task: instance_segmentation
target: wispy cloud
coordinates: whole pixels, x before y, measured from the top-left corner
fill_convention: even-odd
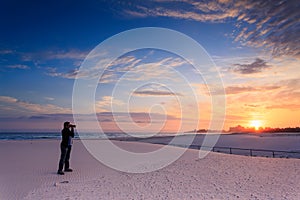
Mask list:
[[[280,102],[289,102],[289,104],[297,104],[299,103],[300,95],[300,79],[298,78],[296,79],[290,79],[279,81],[277,84],[281,86],[282,88],[276,95],[273,101],[276,102],[278,103],[276,104],[280,104]]]
[[[24,116],[32,114],[36,114],[57,113],[71,113],[71,109],[67,108],[64,108],[56,105],[50,104],[40,104],[23,101],[19,100],[16,98],[8,96],[0,96],[0,105],[1,115],[6,116]]]
[[[83,114],[75,116],[78,122],[79,120],[83,124],[90,122],[95,122],[95,120],[100,123],[101,127],[111,126],[113,125],[115,129],[118,128],[115,123],[127,124],[132,126],[132,122],[139,124],[159,123],[163,120],[167,119],[168,120],[180,120],[172,115],[166,115],[158,113],[134,112],[113,112],[115,113],[109,112],[98,112],[95,119],[94,114]],[[53,124],[55,121],[56,126],[67,120],[69,121],[73,121],[73,114],[69,113],[56,113],[44,114],[34,114],[26,116],[17,117],[7,116],[0,116],[0,123],[15,122],[15,124],[22,123],[29,123],[32,127],[32,123],[40,122],[36,126],[31,129],[39,128],[39,124],[46,125]],[[93,129],[98,127],[81,127],[79,128]],[[50,128],[52,127],[47,127]]]
[[[136,112],[112,112],[101,112],[96,114],[99,117],[108,116],[113,118],[115,116],[114,120],[115,119],[117,119],[122,122],[128,122],[131,120],[127,117],[130,116],[135,121],[150,121],[152,116],[153,121],[158,121],[166,118],[174,120],[179,119],[171,115],[166,115],[158,113],[137,112]]]
[[[0,102],[9,103],[16,103],[18,100],[15,98],[7,96],[0,96]]]
[[[141,61],[141,59],[139,59],[133,56],[127,56],[120,58],[111,63],[104,72],[102,76],[99,81],[101,83],[111,83],[117,81],[122,75],[123,74],[134,69]]]
[[[225,89],[225,95],[234,95],[244,93],[263,92],[275,91],[284,88],[280,85],[266,85],[260,86],[262,85],[244,84],[237,84],[239,85],[234,85],[228,86],[224,88],[216,88],[215,90],[208,90],[207,86],[205,85],[204,85],[200,87],[199,86],[201,94],[208,96],[213,95],[223,95],[224,93],[224,91],[219,91],[222,89],[222,90]]]
[[[102,75],[102,76],[99,81],[101,83],[108,83],[115,82],[120,75],[118,74],[123,73],[124,73],[133,69],[140,60],[132,56],[128,56],[118,59],[109,65]],[[53,77],[58,77],[70,79],[81,79],[100,78],[96,76],[98,76],[99,72],[103,70],[103,67],[101,63],[101,62],[87,70],[82,68],[77,67],[74,69],[70,70],[66,72],[60,72],[59,73],[58,68],[52,67],[48,67],[47,70],[46,74]]]
[[[46,74],[53,77],[59,77],[69,79],[74,79],[79,78],[77,79],[84,78],[93,78],[95,77],[95,73],[91,73],[90,71],[80,70],[77,68],[70,70],[69,71],[64,73],[65,72],[59,72],[58,73],[57,68],[49,67],[48,66]]]
[[[139,1],[136,4],[132,3],[123,10],[124,14],[134,17],[168,17],[180,19],[193,20],[201,22],[222,22],[231,22],[235,24],[236,28],[233,32],[233,36],[237,42],[241,42],[242,44],[257,47],[264,47],[267,49],[272,51],[275,56],[287,55],[299,57],[300,53],[299,42],[300,28],[299,24],[300,14],[299,10],[300,6],[299,2],[296,0],[270,1],[250,0],[246,1],[224,0],[215,0],[204,2],[203,1],[191,0],[176,1],[166,0],[161,1],[155,0],[150,1]]]
[[[252,74],[261,72],[266,69],[270,68],[271,66],[267,64],[267,62],[259,58],[256,58],[254,62],[247,64],[234,64],[234,65],[231,69],[231,71],[241,74]]]
[[[252,0],[250,1],[240,1],[236,4],[241,10],[237,24],[238,30],[243,30],[237,33],[236,38],[248,45],[258,47],[265,47],[272,50],[274,56],[286,55],[300,57],[299,41],[298,36],[300,32],[299,20],[300,16],[299,10],[300,6],[298,1],[290,0],[278,1],[274,2],[264,1]]]
[[[50,51],[42,52],[42,55],[47,59],[77,59],[82,60],[87,56],[88,52],[86,51],[81,51],[76,49],[72,49],[67,51],[63,50],[55,51]]]
[[[157,83],[149,83],[145,85],[144,85],[140,88],[139,88],[132,93],[132,95],[137,96],[142,96],[140,97],[147,96],[159,96],[157,97],[166,96],[183,96],[181,93],[172,91],[165,86],[165,85]]]
[[[0,55],[3,55],[10,54],[14,53],[14,50],[4,49],[5,50],[0,50]]]
[[[52,97],[44,97],[45,100],[51,101],[56,100]]]
[[[125,9],[125,14],[132,14],[137,17],[153,16],[174,17],[172,18],[189,19],[204,22],[219,22],[223,21],[228,18],[235,17],[238,15],[238,11],[236,8],[228,9],[225,8],[225,2],[212,1],[205,3],[199,2],[195,0],[171,1],[158,1],[144,1],[135,6],[136,7],[132,6],[131,9]]]
[[[7,68],[14,69],[29,69],[31,68],[27,65],[18,64],[16,65],[8,65]]]
[[[111,110],[112,110],[111,107],[112,105],[116,106],[120,106],[124,105],[124,102],[118,99],[116,99],[111,96],[103,96],[102,99],[96,102],[96,107],[95,105],[97,112],[107,112]]]
[[[132,67],[130,71],[124,71],[126,72],[117,77],[120,78],[124,81],[145,81],[161,79],[162,78],[166,80],[172,81],[176,81],[178,77],[177,73],[171,68],[175,68],[183,65],[184,63],[181,59],[169,57],[157,61],[151,62],[138,63],[133,67]],[[120,71],[118,67],[116,69],[111,72],[113,73],[117,73]]]
[[[139,96],[181,96],[183,95],[179,93],[175,93],[168,91],[162,91],[156,90],[158,91],[150,90],[142,90],[140,91],[136,91],[132,94]]]
[[[99,81],[101,83],[114,83],[120,79],[123,81],[135,81],[156,79],[162,77],[165,79],[175,80],[177,75],[170,69],[182,66],[187,62],[180,58],[167,57],[157,61],[151,62],[141,62],[141,59],[137,58],[133,56],[127,56],[116,60],[108,66],[102,75]],[[60,77],[70,79],[98,78],[99,73],[102,69],[103,66],[96,66],[88,70],[76,68],[67,72],[59,72],[57,68],[48,67],[46,74],[50,76],[56,77]]]
[[[272,105],[266,106],[266,109],[285,109],[294,111],[298,109],[300,109],[300,104],[276,104]]]
[[[249,94],[252,93],[263,92],[261,93],[280,91],[284,88],[284,86],[279,84],[260,85],[256,85],[252,83],[246,83],[242,84],[239,84],[227,86],[224,88],[218,88],[214,89],[215,87],[202,84],[195,85],[198,92],[202,95],[208,96],[215,95],[223,95],[225,89],[225,95],[237,95],[245,93]],[[213,88],[213,89],[209,90],[209,88]],[[231,103],[234,104],[234,102]]]
[[[87,56],[89,52],[88,51],[84,51],[77,49],[70,49],[68,50],[48,50],[37,52],[24,52],[18,51],[6,50],[0,51],[0,55],[3,54],[13,54],[17,57],[16,58],[20,60],[20,62],[30,62],[30,61],[34,62],[52,60],[73,60],[76,65],[78,61],[82,61]]]
[[[258,91],[264,92],[274,90],[276,90],[282,87],[280,86],[256,86],[258,87],[250,86],[229,86],[225,88],[226,94],[228,95],[232,94],[236,94],[248,92],[260,92]]]

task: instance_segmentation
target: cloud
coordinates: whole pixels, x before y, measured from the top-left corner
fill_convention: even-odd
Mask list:
[[[97,112],[107,112],[112,109],[111,108],[112,105],[116,106],[120,106],[124,105],[124,102],[120,100],[113,98],[115,97],[109,96],[104,96],[103,95],[102,100],[96,102],[96,107],[95,105]]]
[[[300,42],[299,38],[300,32],[300,27],[299,23],[300,15],[299,9],[300,5],[298,0],[269,1],[251,0],[244,1],[226,0],[214,0],[205,2],[196,0],[186,0],[178,1],[164,0],[162,1],[154,0],[152,1],[141,1],[133,2],[117,12],[122,13],[126,16],[137,17],[167,17],[179,19],[192,20],[201,22],[220,23],[234,23],[236,30],[234,30],[232,35],[235,39],[235,41],[245,45],[257,47],[263,47],[272,52],[274,56],[279,56],[286,55],[300,57]]]
[[[140,91],[136,91],[132,94],[139,96],[181,96],[183,95],[179,93],[175,93],[168,91],[163,91],[155,90],[157,91],[149,90],[142,90]]]
[[[182,19],[194,20],[204,22],[221,22],[230,17],[236,17],[238,14],[238,10],[235,8],[229,9],[225,9],[224,4],[217,1],[212,1],[204,3],[199,2],[195,0],[194,1],[188,0],[181,1],[147,1],[139,2],[139,4],[131,7],[131,8],[124,9],[125,14],[129,15],[131,14],[136,17],[144,17],[149,16],[158,17],[156,16],[165,17],[170,17]]]
[[[44,97],[44,99],[49,101],[53,101],[55,99],[52,97]]]
[[[142,86],[133,91],[132,95],[137,96],[183,96],[182,94],[178,92],[174,92],[169,88],[165,85],[164,84],[156,83],[152,82],[154,83],[149,83],[145,84]]]
[[[7,66],[7,68],[16,69],[30,69],[30,67],[26,65],[16,64],[18,65],[11,65]]]
[[[159,63],[162,65],[169,66],[167,67],[172,67],[174,68],[179,67],[183,65],[187,64],[187,61],[183,60],[185,59],[179,58],[167,57],[169,58],[166,58],[160,61]]]
[[[183,65],[182,59],[172,58],[173,57],[169,57],[157,61],[151,62],[139,63],[135,66],[131,70],[119,75],[118,78],[121,78],[122,81],[147,81],[152,80],[150,81],[161,79],[172,81],[177,81],[178,79],[178,74],[176,74],[175,69],[173,71],[172,69]],[[112,72],[116,73],[119,71],[114,71]]]
[[[56,113],[54,114],[46,114],[34,115],[27,117],[27,119],[34,120],[39,120],[56,121],[62,122],[65,121],[73,121],[73,114],[60,113]]]
[[[252,104],[244,104],[244,106],[254,108],[260,107],[260,105]]]
[[[75,60],[83,60],[88,54],[88,52],[87,51],[83,51],[76,49],[72,49],[68,50],[52,50],[39,52],[19,53],[25,61],[30,60],[39,60],[40,58],[48,60],[64,60],[68,59]]]
[[[100,83],[109,83],[114,82],[121,78],[123,80],[130,81],[149,80],[160,77],[163,77],[167,79],[173,79],[174,73],[168,68],[174,68],[179,67],[187,63],[186,61],[180,58],[169,57],[165,58],[152,62],[146,62],[142,63],[141,60],[132,56],[130,56],[120,59],[119,59],[111,64],[101,78]]]
[[[133,56],[125,56],[116,60],[109,65],[102,75],[102,76],[99,81],[101,83],[111,83],[117,81],[122,75],[123,74],[134,69],[137,65],[137,64],[141,62],[141,59],[139,59]]]
[[[147,123],[154,122],[152,123],[158,122],[164,119],[174,120],[178,120],[179,119],[171,115],[166,115],[158,113],[135,112],[113,112],[115,113],[109,112],[97,112],[96,115],[96,120],[103,123],[119,121],[117,122],[131,122],[131,121],[128,117],[128,116],[136,123]],[[73,121],[73,114],[67,113],[58,113],[44,114],[40,113],[42,114],[35,114],[26,116],[16,117],[0,117],[0,121],[35,121],[54,122]],[[78,121],[95,121],[94,114],[79,114],[77,115],[76,116]]]
[[[113,71],[105,71],[102,75],[99,81],[99,83],[112,83],[117,81],[118,79],[118,75]]]
[[[136,59],[136,58],[132,56],[129,56],[118,59],[109,65],[102,75],[101,79],[98,81],[101,83],[108,83],[115,82],[119,76],[118,73],[124,73],[131,70],[131,69],[135,67],[136,64],[140,62],[140,59]],[[88,69],[88,70],[77,67],[74,69],[70,70],[66,72],[59,72],[57,68],[52,67],[48,67],[47,70],[46,74],[53,77],[58,77],[70,79],[85,79],[98,78],[99,71],[101,71],[103,66],[95,66],[92,68]]]
[[[283,85],[290,89],[298,89],[299,91],[300,85],[300,78],[296,78],[298,79],[290,79],[279,81],[279,84],[282,85]]]
[[[76,49],[72,49],[67,51],[62,50],[58,51],[48,51],[41,53],[48,59],[76,59],[83,60],[88,54],[89,53],[85,51],[81,51]]]
[[[225,90],[227,95],[233,94],[237,94],[241,93],[250,92],[267,91],[275,90],[281,88],[281,86],[260,86],[256,87],[252,86],[228,86],[230,87],[226,87]]]
[[[16,103],[18,100],[15,98],[7,96],[0,96],[0,102],[5,103]]]
[[[121,121],[126,122],[131,121],[127,119],[129,115],[134,121],[149,121],[152,117],[152,120],[157,121],[159,121],[166,118],[171,120],[175,120],[180,119],[172,115],[167,115],[158,113],[136,112],[101,112],[97,113],[97,115],[98,118],[109,117],[116,119],[120,119]]]
[[[22,116],[26,116],[32,114],[36,114],[41,113],[39,114],[56,113],[71,113],[71,109],[67,108],[65,108],[51,104],[42,104],[32,103],[24,101],[18,100],[17,98],[6,96],[0,96],[0,110],[1,115],[6,116]]]
[[[282,87],[282,90],[275,95],[274,101],[278,100],[278,102],[289,102],[289,104],[298,104],[300,96],[300,80],[299,78],[297,79],[290,79],[279,81],[280,82],[276,83]]]
[[[298,0],[288,0],[275,2],[252,0],[248,1],[238,1],[237,6],[242,9],[240,13],[244,12],[245,14],[239,16],[237,26],[241,27],[237,29],[243,29],[243,31],[238,33],[236,37],[240,39],[244,44],[257,47],[265,47],[272,51],[273,55],[277,56],[286,55],[300,57],[299,38],[300,30],[299,21],[300,15],[299,10],[300,6]]]
[[[65,72],[57,72],[57,68],[49,67],[47,69],[46,75],[48,75],[54,77],[59,77],[68,79],[85,78],[95,78],[95,74],[97,73],[92,73],[88,71],[83,70],[79,70],[79,68],[77,68],[70,70],[69,71],[64,73]]]
[[[270,68],[271,66],[267,64],[267,62],[259,58],[256,58],[255,61],[249,64],[234,64],[234,67],[231,68],[231,71],[241,74],[252,74],[261,72],[266,69]]]
[[[233,115],[227,114],[226,117],[226,121],[235,121],[233,122],[242,121],[248,121],[249,119],[250,118],[246,116],[241,114],[242,115],[236,115],[238,114]]]
[[[170,68],[176,68],[182,66],[188,62],[180,58],[169,57],[158,60],[159,61],[141,63],[141,59],[137,58],[133,56],[127,56],[118,59],[111,63],[105,70],[100,78],[99,83],[113,83],[121,79],[124,81],[142,81],[156,79],[162,77],[165,79],[174,80],[178,77],[173,70],[170,70]],[[103,66],[99,65],[101,66],[96,66],[88,70],[84,70],[79,68],[76,68],[67,72],[59,72],[57,68],[49,67],[48,66],[46,74],[53,77],[60,77],[70,79],[85,79],[98,78],[99,73],[102,69]]]
[[[15,53],[13,52],[15,51],[7,49],[5,50],[0,50],[0,55],[3,55]]]
[[[138,64],[141,60],[142,59],[137,59],[136,57],[132,56],[125,56],[123,57],[122,57],[112,62],[108,67],[111,69],[116,69],[118,71],[126,71],[130,70]]]
[[[228,86],[230,87],[226,87],[225,92],[226,90],[226,94],[237,94],[247,92],[259,91],[259,89],[254,87],[248,86]]]
[[[76,49],[70,49],[68,50],[51,50],[35,52],[18,52],[14,51],[11,53],[14,53],[20,61],[27,62],[43,63],[44,61],[51,60],[73,60],[74,65],[78,65],[79,61],[83,61],[86,56],[87,56],[89,52]]]
[[[296,111],[300,109],[300,104],[276,104],[274,105],[266,106],[266,109],[287,109],[292,111]]]

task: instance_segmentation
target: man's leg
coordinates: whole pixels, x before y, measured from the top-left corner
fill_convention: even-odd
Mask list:
[[[69,166],[69,163],[71,150],[72,148],[71,147],[73,146],[68,146],[65,159],[65,172],[67,169],[67,172],[69,168],[70,170]]]
[[[65,163],[67,152],[67,148],[63,146],[61,146],[61,154],[59,163],[59,167],[58,172],[62,172],[63,168],[63,167]]]

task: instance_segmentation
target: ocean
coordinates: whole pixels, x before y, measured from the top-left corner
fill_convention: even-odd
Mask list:
[[[60,131],[56,131],[58,132],[0,132],[0,140],[31,140],[50,139],[61,139],[61,135]],[[129,135],[125,133],[116,132],[102,133],[91,132],[87,132],[85,133],[81,133],[80,136],[76,133],[74,138],[77,139],[103,139],[110,138],[108,139],[119,138],[123,138],[132,137],[132,135]],[[150,135],[152,135],[152,133],[136,133],[133,135],[135,135],[139,137],[146,137]],[[176,133],[159,133],[158,136],[171,136],[175,134]]]

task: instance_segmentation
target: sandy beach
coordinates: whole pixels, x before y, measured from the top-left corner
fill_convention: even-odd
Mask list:
[[[137,174],[119,172],[104,165],[91,156],[79,140],[74,141],[74,145],[71,157],[71,166],[75,171],[61,176],[56,174],[59,154],[59,140],[35,140],[31,141],[0,141],[0,157],[1,161],[0,170],[0,199],[119,199],[300,199],[300,177],[299,168],[300,160],[296,159],[265,158],[211,153],[203,159],[198,159],[198,150],[188,149],[182,157],[167,167],[153,172]],[[143,152],[162,147],[159,145],[135,142],[123,142],[117,142],[118,146],[130,149],[134,149],[138,152]],[[180,147],[170,147],[176,149]]]

